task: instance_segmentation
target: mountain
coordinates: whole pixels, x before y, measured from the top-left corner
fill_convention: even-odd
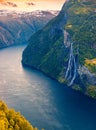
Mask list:
[[[9,46],[14,44],[27,43],[28,40],[30,36],[38,30],[42,28],[46,23],[58,14],[58,11],[51,11],[53,10],[47,11],[41,11],[25,12],[20,12],[4,10],[0,10],[0,48]]]
[[[66,0],[65,4],[63,5],[62,9],[58,15],[54,18],[42,29],[37,32],[32,36],[31,37],[29,41],[29,45],[27,47],[24,51],[22,57],[22,62],[23,64],[28,66],[33,67],[43,72],[49,76],[55,79],[61,83],[66,84],[72,88],[80,91],[87,95],[92,96],[90,97],[96,98],[96,1],[94,0]]]

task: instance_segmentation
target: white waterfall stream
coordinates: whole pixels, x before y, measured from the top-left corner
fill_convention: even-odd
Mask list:
[[[68,86],[71,86],[73,84],[77,74],[77,67],[74,54],[73,51],[73,43],[70,43],[70,54],[67,68],[65,76],[65,78],[68,82]]]
[[[67,49],[68,48],[70,47],[69,56],[68,65],[66,70],[65,77],[66,81],[68,81],[68,86],[71,86],[74,82],[77,75],[77,65],[73,50],[73,43],[71,42],[69,33],[65,30],[63,30],[64,38],[64,45]]]

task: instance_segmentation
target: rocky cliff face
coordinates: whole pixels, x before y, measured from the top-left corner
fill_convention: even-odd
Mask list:
[[[45,24],[50,20],[57,15],[58,11],[37,11],[26,13],[28,12],[21,12],[23,13],[9,11],[5,10],[0,10],[0,48],[9,46],[14,44],[27,43],[27,42],[31,35],[43,27],[44,27]]]
[[[40,70],[46,74],[62,83],[66,84],[71,87],[77,90],[79,90],[88,95],[92,97],[96,98],[96,39],[95,35],[96,29],[96,5],[95,0],[67,0],[62,8],[62,9],[58,16],[56,17],[47,24],[43,29],[39,31],[30,38],[28,47],[24,50],[23,54],[22,59],[23,64],[33,67]]]

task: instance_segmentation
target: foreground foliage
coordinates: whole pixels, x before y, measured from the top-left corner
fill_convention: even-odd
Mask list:
[[[6,104],[1,101],[0,102],[0,130],[39,130],[37,128],[33,128],[29,122],[18,112],[17,112],[13,109],[9,109],[6,105]]]

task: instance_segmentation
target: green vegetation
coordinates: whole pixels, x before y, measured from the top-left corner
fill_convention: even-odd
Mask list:
[[[87,90],[86,94],[93,98],[96,98],[96,86],[89,86],[87,89]]]
[[[79,60],[80,64],[84,64],[85,57],[86,58],[91,58],[91,59],[96,57],[96,35],[95,37],[96,29],[96,2],[91,0],[89,5],[87,2],[83,2],[81,1],[83,0],[79,0],[82,2],[75,1],[73,2],[72,0],[70,3],[71,6],[70,7],[69,6],[69,2],[67,6],[70,8],[68,8],[68,14],[69,14],[68,16],[69,18],[65,27],[66,31],[70,33],[72,41],[74,41],[75,45],[75,50],[79,45]],[[89,0],[88,1],[89,3]]]
[[[90,59],[92,60],[86,59],[85,61],[85,65],[91,72],[96,73],[96,58],[94,59]]]
[[[6,104],[1,101],[0,102],[0,130],[39,130],[37,128],[33,128],[29,122],[18,112],[17,112],[13,109],[9,109],[6,105]]]
[[[91,13],[88,18],[86,18],[88,19],[84,21],[83,26],[82,24],[79,30],[79,32],[76,32],[78,33],[74,35],[74,37],[79,45],[80,55],[79,54],[80,62],[81,63],[85,64],[84,63],[85,58],[89,58],[90,59],[96,58],[96,39],[95,35],[96,29],[96,15],[95,13],[91,15]]]
[[[27,65],[31,66],[31,65],[36,68],[43,71],[45,73],[53,78],[54,78],[58,79],[60,74],[62,70],[64,61],[67,59],[66,56],[66,54],[64,52],[64,48],[62,48],[63,44],[62,32],[61,30],[56,28],[55,31],[53,31],[51,26],[49,26],[50,24],[47,25],[50,27],[47,27],[47,26],[42,30],[38,31],[37,33],[33,35],[29,41],[30,43],[27,48],[28,49],[24,50],[23,57],[23,63],[25,63]],[[54,21],[51,21],[51,23],[52,25]],[[56,27],[58,26],[56,25],[55,25]],[[58,60],[59,58],[59,62]]]
[[[75,84],[71,87],[74,89],[78,91],[82,91],[81,92],[83,91],[81,87],[77,84]]]

